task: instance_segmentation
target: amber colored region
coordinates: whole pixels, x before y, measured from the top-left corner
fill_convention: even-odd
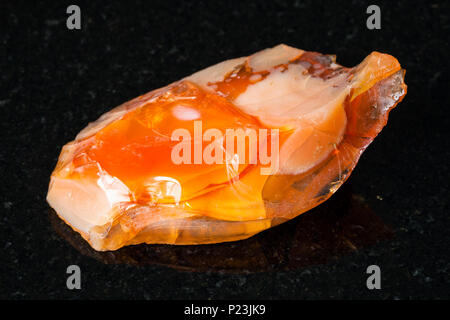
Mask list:
[[[208,83],[217,93],[210,92],[188,81],[181,81],[168,87],[164,93],[107,125],[93,135],[78,141],[69,161],[55,170],[52,176],[72,180],[95,179],[105,173],[120,180],[129,190],[129,201],[118,203],[113,207],[114,219],[108,224],[95,226],[89,234],[77,229],[96,250],[114,250],[128,244],[149,243],[192,244],[212,243],[245,239],[263,230],[292,218],[316,206],[330,197],[347,178],[355,166],[362,152],[386,124],[389,111],[406,95],[406,86],[403,82],[403,73],[396,59],[390,56],[373,53],[371,58],[355,68],[333,67],[334,58],[316,53],[306,52],[299,57],[279,67],[284,68],[289,64],[302,64],[310,76],[326,79],[345,72],[350,80],[356,77],[361,85],[352,89],[344,104],[347,121],[343,139],[325,159],[306,172],[295,175],[260,175],[260,164],[243,164],[233,167],[226,163],[218,164],[174,164],[171,158],[171,151],[178,142],[170,140],[174,130],[184,128],[194,137],[194,120],[202,120],[203,131],[210,129],[250,129],[254,130],[267,129],[258,119],[239,110],[232,101],[246,90],[248,86],[263,80],[268,75],[269,71],[253,72],[247,63],[229,72],[223,81]],[[287,129],[280,132],[280,148],[293,131]],[[202,151],[208,145],[203,142]]]

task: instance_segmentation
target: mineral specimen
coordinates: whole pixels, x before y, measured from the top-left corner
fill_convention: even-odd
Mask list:
[[[374,51],[355,68],[345,68],[335,63],[335,57],[301,50],[284,45],[279,45],[245,57],[224,61],[165,87],[145,94],[108,112],[82,130],[73,141],[64,146],[51,179],[47,199],[58,215],[97,250],[115,250],[126,245],[143,243],[198,244],[213,243],[243,239],[290,219],[316,206],[330,197],[348,177],[362,153],[387,122],[388,113],[405,95],[404,73],[395,57]]]

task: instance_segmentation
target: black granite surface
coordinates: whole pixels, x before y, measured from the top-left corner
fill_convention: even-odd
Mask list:
[[[1,1],[0,7],[0,125],[1,129],[0,240],[0,299],[77,299],[81,298],[190,299],[252,298],[271,299],[369,299],[450,298],[449,129],[449,54],[450,14],[448,1],[370,1],[381,6],[382,30],[367,30],[367,1],[227,1],[161,1],[104,1],[74,2],[82,8],[82,29],[71,31],[66,28],[66,7],[72,3],[61,1],[27,3]],[[328,202],[294,220],[245,241],[200,247],[140,246],[125,248],[113,253],[98,253],[92,250],[51,211],[45,200],[49,179],[62,146],[73,138],[85,125],[116,105],[225,59],[246,55],[282,43],[312,51],[336,54],[341,65],[354,66],[373,50],[389,53],[396,57],[407,71],[408,93],[403,102],[391,113],[388,125],[364,154],[349,180]],[[366,268],[373,263],[381,267],[382,290],[368,290],[366,286]],[[73,263],[81,267],[82,290],[66,289],[66,268]]]

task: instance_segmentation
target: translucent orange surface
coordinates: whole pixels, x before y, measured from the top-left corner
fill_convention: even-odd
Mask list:
[[[355,68],[344,68],[335,64],[332,57],[306,51],[301,55],[269,70],[253,72],[248,62],[239,65],[229,71],[221,81],[210,81],[207,88],[187,80],[177,82],[152,94],[142,96],[119,108],[127,111],[111,120],[97,122],[101,126],[65,146],[52,177],[48,199],[61,217],[84,237],[96,250],[113,250],[125,245],[143,243],[200,244],[242,239],[301,214],[324,201],[333,194],[353,170],[362,152],[386,123],[388,112],[406,95],[406,86],[403,82],[404,73],[396,59],[390,56],[374,53]],[[301,172],[274,172],[269,175],[261,174],[262,163],[258,155],[255,163],[250,163],[252,145],[250,141],[246,146],[244,163],[223,162],[210,164],[195,158],[195,147],[203,153],[209,144],[197,138],[196,121],[202,120],[202,134],[210,128],[224,132],[228,129],[256,130],[265,129],[270,133],[265,138],[257,137],[258,146],[265,145],[270,150],[271,137],[270,126],[261,122],[258,113],[249,114],[235,104],[236,99],[245,93],[249,87],[263,81],[275,72],[280,72],[274,80],[281,79],[290,66],[300,65],[305,82],[320,78],[325,85],[340,76],[347,91],[342,90],[346,97],[327,113],[328,121],[318,117],[321,122],[300,117],[285,125],[278,126],[280,151],[287,143],[298,142],[300,148],[291,152],[289,158],[279,158],[281,164],[290,164],[286,169],[301,164],[308,168]],[[192,138],[190,146],[192,163],[175,164],[173,160],[173,150],[179,142],[171,138],[174,131],[185,128]],[[221,149],[225,149],[225,141],[216,141]],[[261,114],[263,118],[267,120],[267,113]]]

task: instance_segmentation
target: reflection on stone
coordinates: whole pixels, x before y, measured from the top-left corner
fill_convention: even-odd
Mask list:
[[[55,230],[82,254],[92,257],[107,264],[158,265],[168,266],[180,270],[234,272],[232,273],[271,271],[296,269],[312,265],[322,264],[338,258],[343,255],[370,245],[393,236],[393,231],[382,222],[378,216],[374,214],[362,198],[351,192],[351,185],[347,183],[328,201],[296,218],[248,239],[234,242],[205,245],[176,246],[168,245],[138,245],[125,247],[116,251],[100,252],[94,250],[75,232],[61,220],[57,216],[52,209],[49,217]]]

